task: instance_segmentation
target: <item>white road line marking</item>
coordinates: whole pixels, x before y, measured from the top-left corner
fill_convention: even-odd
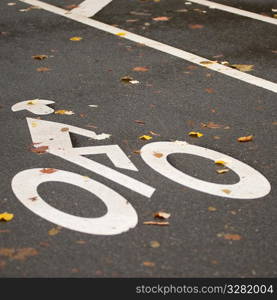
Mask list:
[[[270,184],[266,178],[258,171],[246,164],[240,161],[222,153],[213,150],[198,146],[189,144],[183,141],[178,141],[174,142],[155,142],[147,144],[141,148],[141,156],[146,163],[147,164],[156,171],[166,177],[182,185],[199,191],[218,196],[227,198],[244,199],[254,199],[264,197],[270,192],[271,188]],[[174,167],[167,161],[167,156],[176,153],[181,153],[203,157],[212,160],[212,165],[216,160],[221,159],[227,162],[227,167],[234,171],[239,177],[239,182],[232,184],[218,184],[198,179],[188,175]],[[153,154],[160,152],[163,155],[158,157]]]
[[[277,93],[277,83],[276,83],[257,77],[217,63],[212,63],[203,65],[201,62],[208,61],[207,59],[185,51],[156,41],[124,30],[89,18],[80,15],[76,15],[69,12],[65,10],[43,2],[36,0],[19,0],[22,2],[27,3],[31,5],[36,6],[48,11],[87,25],[112,34],[118,35],[122,38],[133,41],[137,43],[141,43],[149,47],[160,51],[180,58],[191,62],[195,64],[199,65],[228,76],[248,83],[268,90]]]
[[[15,175],[12,181],[12,187],[13,191],[22,204],[41,217],[53,223],[69,229],[90,234],[103,235],[112,235],[119,234],[135,227],[138,221],[137,213],[130,203],[122,196],[110,188],[99,182],[75,173],[57,169],[55,173],[47,174],[41,173],[41,169],[36,168],[22,171]],[[93,194],[102,200],[106,206],[107,212],[102,216],[94,218],[88,218],[72,215],[59,210],[50,205],[39,196],[37,189],[40,184],[53,181],[56,182],[71,184],[87,191]],[[33,201],[30,199],[37,199]]]
[[[26,110],[32,112],[33,114],[40,115],[45,115],[53,113],[55,111],[54,110],[46,105],[51,104],[55,103],[55,102],[50,100],[36,99],[32,99],[34,100],[30,100],[19,102],[13,105],[11,109],[12,109],[13,112],[24,110]]]
[[[73,133],[97,140],[101,140],[106,138],[106,134],[97,134],[92,131],[70,125],[61,123],[42,120],[30,118],[26,118],[34,146],[37,147],[46,146],[48,147],[47,152],[80,166],[104,177],[140,194],[149,198],[151,197],[155,190],[154,188],[127,175],[126,175],[93,160],[82,156],[82,155],[97,154],[107,154],[112,161],[114,165],[118,167],[121,162],[122,164],[120,168],[137,171],[137,169],[122,150],[119,146],[112,145],[106,146],[96,146],[73,148],[71,138],[69,133]],[[66,127],[66,131],[62,130]]]
[[[71,10],[72,13],[81,15],[87,17],[91,17],[95,15],[98,12],[112,1],[113,0],[86,0],[80,4],[79,5],[79,6]]]
[[[223,5],[215,2],[204,0],[192,0],[189,2],[191,2],[206,6],[231,13],[258,20],[276,25],[277,25],[277,19],[265,16],[255,13],[240,9],[230,6]]]

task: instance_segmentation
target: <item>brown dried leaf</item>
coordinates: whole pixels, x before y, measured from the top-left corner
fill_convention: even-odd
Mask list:
[[[46,153],[49,147],[47,146],[41,146],[39,147],[35,147],[31,148],[31,151],[38,154],[42,154]]]
[[[65,9],[70,10],[74,8],[77,8],[79,6],[75,4],[70,4],[72,5],[68,5],[64,6]]]
[[[144,266],[149,267],[154,267],[155,265],[155,263],[153,262],[148,261],[144,261],[143,264]]]
[[[217,124],[213,122],[208,122],[210,123],[201,123],[201,127],[209,128],[213,129],[222,128],[224,125]]]
[[[200,29],[204,28],[204,25],[198,24],[190,24],[188,25],[190,29]]]
[[[131,70],[138,72],[146,72],[150,69],[149,68],[141,66],[142,67],[135,67]]]
[[[68,128],[64,127],[66,128],[61,128],[62,133],[63,132],[65,132],[69,131],[69,128]]]
[[[167,212],[158,211],[160,212],[156,212],[154,215],[154,218],[164,219],[168,219],[171,215],[170,213],[165,213]]]
[[[152,20],[157,21],[168,21],[170,18],[166,16],[160,16],[158,17],[152,18]]]
[[[145,122],[141,120],[134,120],[134,122],[141,125],[145,125]]]
[[[216,91],[212,88],[206,88],[205,91],[209,94],[214,94],[215,92]]]
[[[42,67],[35,69],[39,72],[45,72],[50,71],[50,68],[45,67]]]
[[[33,196],[35,197],[28,198],[29,200],[34,201],[38,200],[37,196]]]
[[[34,59],[39,60],[43,60],[49,57],[47,56],[49,55],[40,54],[42,55],[35,55],[31,57]]]
[[[36,249],[32,248],[19,248],[21,249],[17,249],[16,253],[12,256],[12,259],[19,260],[24,260],[29,257],[38,255],[38,251]]]
[[[140,150],[134,150],[133,153],[138,154],[142,153],[141,152]]]
[[[169,222],[165,222],[151,221],[146,221],[142,223],[145,225],[152,225],[165,226],[169,225]]]
[[[241,240],[242,238],[243,237],[238,234],[224,234],[223,237],[224,239],[229,240]]]
[[[153,155],[158,158],[164,157],[163,156],[163,154],[162,153],[154,152]]]
[[[51,168],[45,168],[40,170],[41,173],[49,174],[59,171],[57,169]]]

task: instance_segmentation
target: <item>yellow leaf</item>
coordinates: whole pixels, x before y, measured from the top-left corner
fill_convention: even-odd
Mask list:
[[[0,221],[9,221],[13,219],[14,215],[6,212],[5,212],[1,214],[0,215]]]
[[[210,211],[216,211],[217,210],[216,207],[209,206],[208,209]]]
[[[140,136],[139,139],[144,140],[151,140],[152,138],[153,137],[146,135],[142,135],[144,136]]]
[[[236,69],[238,69],[240,71],[244,72],[248,72],[253,70],[254,65],[237,64],[236,64],[233,64],[229,66]]]
[[[223,192],[227,194],[230,194],[231,192],[231,190],[227,189],[222,189]]]
[[[70,40],[73,41],[80,41],[84,38],[80,37],[74,36],[76,37],[71,37]]]
[[[227,163],[225,161],[221,160],[217,160],[213,162],[216,164],[220,165],[224,165]]]
[[[189,132],[189,136],[194,137],[195,137],[199,138],[203,136],[203,134],[199,132],[197,132],[191,131],[193,132]]]
[[[60,232],[61,228],[60,226],[56,227],[55,227],[51,229],[48,231],[48,235],[52,236],[56,235]]]
[[[32,127],[34,128],[38,126],[38,123],[34,121],[32,121],[31,124]]]
[[[56,109],[55,114],[68,115],[72,115],[75,113],[73,111],[63,110],[57,110]]]
[[[219,169],[221,170],[217,170],[215,171],[219,174],[221,174],[229,172],[229,169]]]
[[[240,142],[245,142],[252,141],[253,140],[253,136],[251,134],[250,136],[246,136],[238,138],[237,141]]]
[[[127,34],[124,32],[120,32],[115,35],[121,36],[125,36]]]

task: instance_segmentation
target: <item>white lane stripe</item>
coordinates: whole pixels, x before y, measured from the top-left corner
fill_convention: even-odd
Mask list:
[[[71,10],[72,13],[82,15],[86,17],[91,17],[95,15],[98,12],[112,1],[113,0],[85,0],[85,1],[78,5],[79,6]]]
[[[276,25],[277,25],[277,19],[273,19],[275,18],[265,16],[255,13],[240,9],[230,6],[223,5],[215,2],[204,0],[190,0],[190,2],[191,2],[206,6],[231,13],[258,20]]]
[[[202,61],[207,62],[208,59],[201,57],[177,48],[156,41],[124,30],[80,15],[76,15],[69,12],[65,10],[37,0],[19,0],[22,2],[39,7],[50,12],[54,13],[87,25],[98,29],[115,35],[119,35],[123,38],[139,43],[141,43],[149,47],[160,51],[183,59],[191,62],[195,64],[199,65],[228,76],[248,83],[268,90],[277,93],[277,83],[272,82],[237,70],[217,63],[205,64],[201,64]]]

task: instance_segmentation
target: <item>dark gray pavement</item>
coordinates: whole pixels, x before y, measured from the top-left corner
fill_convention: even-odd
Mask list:
[[[200,67],[193,68],[191,63],[98,30],[40,9],[19,11],[30,6],[19,1],[13,7],[6,4],[11,1],[2,0],[0,4],[0,68],[1,72],[0,85],[0,135],[1,139],[0,156],[1,187],[0,212],[8,211],[14,214],[13,221],[0,223],[0,277],[272,277],[276,277],[276,218],[277,214],[276,195],[277,178],[276,173],[276,93]],[[197,5],[184,5],[184,1],[137,1],[115,0],[94,17],[98,20],[159,41],[213,60],[223,60],[235,64],[252,64],[254,68],[251,74],[272,81],[276,81],[276,26]],[[29,168],[53,168],[66,170],[87,176],[107,185],[125,197],[137,211],[139,222],[136,227],[123,234],[112,236],[90,235],[63,228],[53,237],[47,232],[57,226],[36,215],[21,204],[12,192],[11,181],[15,174]],[[272,191],[264,198],[249,200],[221,198],[184,187],[160,175],[146,165],[138,154],[132,153],[148,142],[137,138],[151,131],[158,133],[151,141],[181,140],[227,154],[253,167],[264,175],[271,183]],[[53,108],[73,110],[75,114],[71,116],[52,114],[40,118],[88,129],[95,125],[94,131],[113,134],[109,140],[93,142],[94,145],[118,144],[140,170],[136,173],[125,170],[121,172],[157,188],[153,196],[149,199],[78,166],[49,154],[38,155],[29,150],[32,142],[25,118],[35,116],[26,111],[12,112],[11,107],[14,103],[35,98],[48,99],[56,102]],[[97,217],[105,213],[105,206],[99,199],[74,186],[53,182],[40,185],[39,194],[51,205],[70,214],[86,217]],[[210,182],[235,183],[238,178],[234,172],[218,175],[209,160],[195,156],[175,154],[170,157],[170,164],[190,175]],[[270,12],[276,1],[245,1],[219,1],[254,12]],[[152,220],[153,213],[162,210],[171,213],[169,226],[147,226],[142,222]],[[79,147],[92,145],[92,141],[75,135],[72,144]],[[139,84],[131,85],[122,83],[120,78],[127,75],[139,80]],[[112,163],[103,155],[95,155],[92,159],[113,168]],[[254,141],[247,143],[237,143],[237,137],[254,134]],[[217,129],[202,128],[201,123],[214,122],[225,126]],[[61,7],[81,1],[45,1]],[[205,134],[198,140],[188,136],[189,131],[199,131]],[[50,57],[42,61],[33,60],[32,55],[45,54]],[[241,240],[227,240],[223,234],[237,234]],[[170,17],[170,21],[158,22],[151,19],[158,16]],[[24,248],[36,249],[23,256],[15,256]],[[133,67],[147,66],[148,72],[134,72]],[[74,35],[84,38],[79,43],[68,40]],[[202,29],[190,29],[190,24],[202,24]],[[48,72],[37,72],[38,67],[50,68]],[[151,241],[159,241],[160,247],[151,247]],[[143,120],[145,125],[136,124],[133,120]],[[134,15],[133,11],[147,13],[148,15]],[[208,11],[204,15],[194,8]],[[185,7],[189,12],[176,12]],[[90,104],[98,105],[98,108],[88,108]]]

